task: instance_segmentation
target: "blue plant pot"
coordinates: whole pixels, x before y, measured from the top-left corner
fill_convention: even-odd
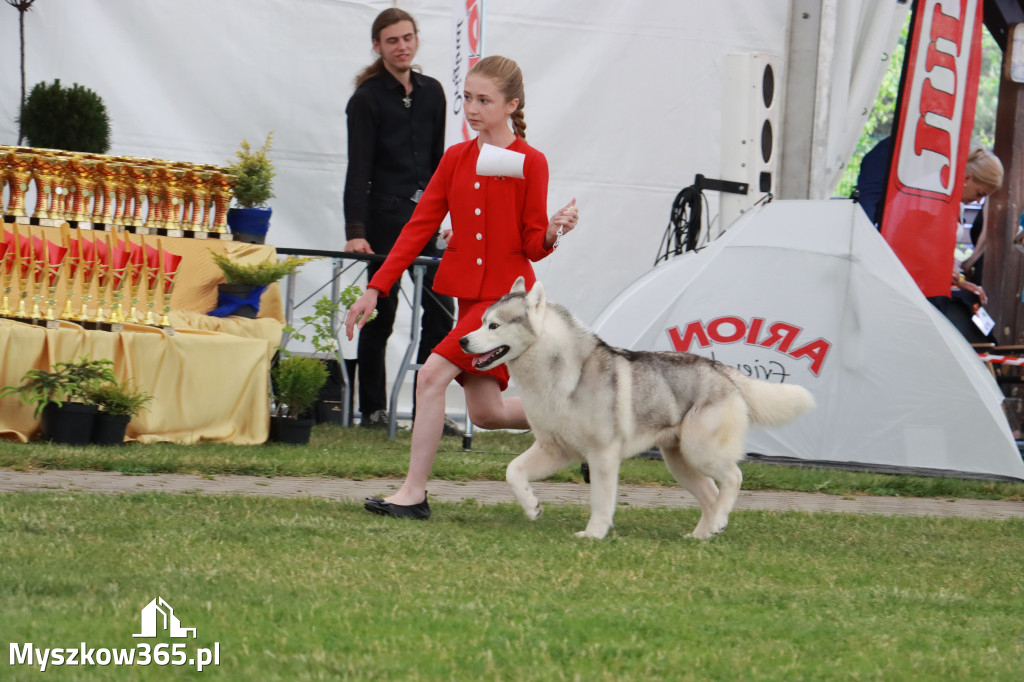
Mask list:
[[[254,208],[229,208],[227,214],[227,223],[236,240],[251,243],[263,244],[270,225],[270,220],[272,211],[271,207],[256,207]]]
[[[210,316],[219,317],[236,316],[248,318],[254,318],[258,317],[261,297],[267,286],[255,286],[244,284],[237,284],[219,283],[218,288],[218,303],[216,308],[208,313]]]

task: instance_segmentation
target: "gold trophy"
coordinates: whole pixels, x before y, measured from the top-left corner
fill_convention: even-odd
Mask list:
[[[5,292],[5,301],[10,295],[12,280],[17,279],[19,283],[19,299],[24,299],[25,286],[24,281],[25,277],[22,250],[22,240],[16,223],[13,227],[12,237],[8,249],[9,256]],[[9,310],[11,315],[17,317],[27,317],[24,300],[19,300],[17,311],[12,309],[7,302],[4,307]]]
[[[0,298],[0,316],[7,317],[12,316],[13,312],[9,304],[9,299],[11,288],[10,282],[12,269],[14,264],[14,251],[13,234],[8,242],[7,237],[10,233],[0,230],[0,286],[3,290],[2,300]]]
[[[163,285],[163,295],[164,311],[159,323],[160,327],[170,327],[169,313],[171,309],[171,305],[173,290],[178,268],[183,257],[164,250],[158,246],[161,252],[159,278]]]
[[[53,199],[54,181],[54,161],[48,154],[33,154],[32,176],[36,189],[36,202],[33,212],[33,217],[38,218],[41,224],[51,218],[50,207]]]
[[[71,194],[70,219],[79,223],[91,223],[93,197],[96,184],[94,174],[97,162],[77,155],[72,157],[70,164],[73,183],[71,187]]]
[[[151,227],[159,229],[166,227],[167,219],[167,188],[168,180],[165,167],[157,165],[150,166],[151,178],[148,187],[149,218],[147,224]]]
[[[61,229],[61,238],[66,251],[64,262],[66,275],[65,284],[65,295],[64,308],[60,316],[63,319],[74,321],[80,319],[73,309],[72,300],[78,284],[81,280],[81,287],[84,293],[85,283],[83,277],[79,277],[79,273],[83,270],[83,249],[84,237],[74,238],[78,233],[72,229],[65,223]]]
[[[70,167],[71,161],[70,157],[58,154],[54,157],[53,164],[54,179],[53,184],[54,188],[49,218],[61,221],[68,220],[68,201],[72,182],[70,175],[72,171]]]
[[[27,299],[29,292],[33,287],[34,261],[32,251],[31,233],[27,236],[21,236],[15,227],[14,237],[15,241],[17,273],[19,284],[19,302],[16,316],[22,318],[28,318]]]
[[[127,281],[123,286],[127,288],[131,307],[127,319],[134,323],[141,322],[144,318],[138,309],[140,289],[144,280],[144,270],[146,265],[145,248],[144,242],[134,243],[126,238],[125,245],[131,249],[128,261]]]
[[[79,266],[81,261],[80,240],[71,238],[69,232],[63,232],[62,237],[64,245],[67,250],[65,259],[67,276],[65,280],[65,295],[64,308],[59,318],[73,321],[77,319],[72,304],[73,293],[78,279]]]
[[[150,182],[152,177],[152,169],[147,166],[137,164],[127,165],[129,184],[128,188],[134,200],[133,212],[130,219],[126,216],[125,223],[137,228],[143,228],[137,232],[148,234],[149,220],[153,212],[153,205],[147,206],[147,216],[142,215],[142,205],[148,200]]]
[[[147,293],[147,310],[144,323],[151,326],[157,326],[158,320],[154,311],[158,287],[161,285],[161,252],[159,248],[155,248],[145,243],[145,254],[146,260],[145,277],[145,281]]]
[[[68,247],[48,240],[44,240],[44,264],[42,280],[41,284],[46,286],[48,291],[47,306],[44,318],[49,323],[56,321],[54,310],[56,303],[56,293],[57,285],[68,251]],[[48,327],[57,325],[48,323]]]
[[[134,177],[132,171],[132,164],[128,161],[123,161],[121,169],[116,179],[116,184],[118,196],[114,217],[115,224],[127,226],[133,226],[133,205],[135,201],[134,186]]]
[[[111,312],[109,318],[111,324],[121,323],[125,321],[123,302],[123,292],[125,280],[130,268],[129,258],[130,252],[120,246],[114,233],[109,233],[110,242],[108,246],[110,273],[107,280],[108,290],[111,301]]]
[[[91,300],[92,287],[97,268],[97,259],[96,240],[90,241],[80,235],[79,242],[79,249],[80,257],[78,268],[81,273],[82,286],[81,291],[81,311],[77,318],[82,321],[90,321],[96,319],[90,314],[88,306]]]
[[[31,178],[31,170],[33,163],[33,155],[24,153],[13,153],[8,155],[7,173],[9,193],[9,201],[6,210],[6,215],[18,217],[26,217],[25,202],[25,196],[29,187],[29,182]]]
[[[111,277],[111,262],[112,254],[109,248],[107,239],[97,236],[94,242],[95,252],[94,268],[97,299],[97,309],[92,319],[98,323],[102,323],[107,321],[106,307],[108,290]]]
[[[40,319],[43,315],[43,310],[39,305],[43,299],[43,289],[46,285],[43,278],[47,263],[46,258],[46,243],[42,237],[31,236],[28,243],[31,245],[29,267],[32,277],[32,312],[29,316],[35,319]]]
[[[206,205],[210,196],[207,184],[211,174],[202,170],[201,166],[194,166],[187,170],[185,179],[188,215],[185,220],[186,230],[208,232],[204,218]]]
[[[166,218],[164,227],[168,230],[181,230],[186,227],[181,222],[188,218],[184,209],[187,187],[185,183],[186,179],[186,168],[164,168],[164,175],[166,181],[163,187],[165,192],[164,209]]]
[[[10,181],[8,169],[13,162],[13,150],[5,146],[0,146],[0,214],[7,215],[7,211],[3,200],[6,187]]]
[[[111,161],[102,161],[97,163],[95,175],[96,179],[95,198],[91,222],[109,225],[116,224],[114,218],[118,200],[117,188],[118,178],[121,168],[121,164]]]
[[[216,171],[211,179],[213,200],[213,210],[214,214],[211,226],[211,231],[217,233],[227,233],[227,220],[226,215],[228,206],[233,198],[233,190],[238,178],[230,174]]]

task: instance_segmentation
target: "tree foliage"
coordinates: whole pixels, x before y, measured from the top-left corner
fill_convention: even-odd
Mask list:
[[[849,196],[855,187],[862,157],[880,141],[892,133],[896,104],[909,30],[909,17],[904,26],[899,40],[891,55],[890,62],[871,113],[845,171],[835,192],[835,196]],[[982,58],[972,140],[972,145],[980,145],[990,148],[994,145],[997,104],[1002,62],[1002,52],[987,30],[982,29]]]
[[[40,82],[33,87],[21,111],[19,125],[30,146],[44,148],[100,154],[105,154],[110,148],[111,128],[108,113],[100,96],[91,90],[75,83],[69,88],[62,86],[58,78],[52,83]]]

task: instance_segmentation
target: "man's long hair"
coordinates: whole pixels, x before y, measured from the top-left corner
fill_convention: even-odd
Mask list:
[[[397,8],[390,8],[381,12],[374,21],[371,28],[371,39],[379,42],[381,32],[386,28],[402,21],[408,21],[412,23],[414,32],[418,37],[418,27],[414,18],[404,10]],[[355,88],[359,87],[370,79],[380,76],[386,71],[382,57],[378,57],[374,62],[357,75],[355,82]]]

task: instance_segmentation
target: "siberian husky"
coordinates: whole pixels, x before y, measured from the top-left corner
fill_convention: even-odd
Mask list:
[[[542,510],[529,482],[550,476],[574,461],[586,460],[591,475],[591,517],[579,537],[604,538],[611,526],[615,509],[620,461],[657,445],[670,472],[697,500],[703,514],[691,535],[706,539],[724,530],[743,481],[738,464],[744,457],[744,440],[749,422],[769,426],[784,425],[815,406],[813,397],[804,387],[753,380],[734,368],[690,353],[632,351],[609,346],[560,305],[547,302],[543,287],[538,281],[528,293],[520,276],[509,293],[486,310],[480,328],[459,340],[464,351],[475,356],[474,365],[483,369],[505,363],[519,391],[536,442],[507,466],[507,479],[529,520],[535,520]]]

